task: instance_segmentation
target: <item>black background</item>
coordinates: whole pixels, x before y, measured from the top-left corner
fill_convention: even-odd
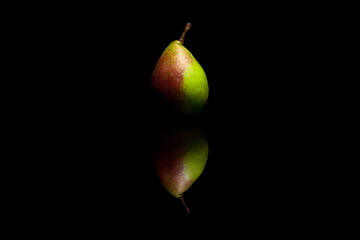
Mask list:
[[[29,114],[43,130],[41,134],[40,157],[48,161],[37,164],[42,177],[38,179],[41,191],[47,196],[38,201],[46,207],[44,219],[58,217],[63,228],[83,228],[87,230],[101,226],[109,231],[117,230],[124,220],[129,226],[160,224],[185,217],[186,221],[197,222],[201,218],[213,223],[225,220],[245,229],[280,232],[284,228],[291,229],[308,228],[311,221],[316,221],[317,213],[309,214],[308,209],[318,204],[314,196],[317,186],[309,186],[317,167],[311,160],[317,157],[311,154],[315,138],[309,139],[308,130],[316,122],[314,115],[319,107],[312,101],[319,85],[315,70],[322,42],[318,37],[323,27],[323,20],[315,18],[317,9],[310,6],[241,5],[209,8],[190,6],[143,6],[126,5],[102,6],[96,5],[52,6],[31,16],[31,21],[22,23],[25,38],[29,40],[23,51],[33,64],[27,71],[35,79],[32,83],[34,102],[25,103],[30,109]],[[187,35],[184,44],[206,71],[210,90],[208,102],[201,115],[189,117],[173,116],[161,110],[153,102],[150,87],[150,78],[157,60],[170,42],[180,37],[187,21],[193,25]],[[193,212],[191,216],[187,216],[180,202],[165,191],[152,169],[151,150],[152,139],[161,129],[175,127],[196,127],[203,130],[209,141],[209,159],[203,174],[186,193],[185,197]]]

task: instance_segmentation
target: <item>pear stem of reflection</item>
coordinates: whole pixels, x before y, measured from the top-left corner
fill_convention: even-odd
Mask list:
[[[192,213],[191,212],[190,208],[186,205],[186,203],[184,199],[184,196],[182,195],[181,194],[180,199],[187,213],[188,214]]]

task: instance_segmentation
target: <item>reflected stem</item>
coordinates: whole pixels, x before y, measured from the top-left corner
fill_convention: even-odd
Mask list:
[[[188,214],[192,213],[191,212],[190,208],[188,207],[185,201],[183,193],[180,197],[180,199],[187,213]]]

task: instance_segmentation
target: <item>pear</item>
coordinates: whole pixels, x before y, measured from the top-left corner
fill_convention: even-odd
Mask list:
[[[191,115],[200,113],[206,104],[208,98],[209,90],[206,74],[201,66],[191,53],[190,51],[183,46],[186,33],[191,27],[191,23],[187,23],[183,32],[179,40],[172,41],[162,54],[156,65],[152,74],[151,81],[152,90],[160,96],[161,101],[166,103],[166,106],[178,113],[185,115]]]
[[[158,133],[155,139],[155,143],[153,157],[154,168],[156,173],[162,184],[169,193],[176,198],[180,198],[188,214],[190,210],[186,205],[182,194],[189,189],[202,173],[206,165],[209,151],[207,139],[203,132],[199,129],[195,128],[181,128],[179,129],[173,129],[162,133]]]

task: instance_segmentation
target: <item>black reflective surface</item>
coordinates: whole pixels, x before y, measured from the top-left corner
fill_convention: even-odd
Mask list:
[[[269,11],[267,7],[247,6],[240,12],[221,13],[221,19],[209,11],[199,16],[196,12],[151,14],[138,21],[133,21],[109,8],[97,15],[77,12],[66,21],[55,21],[42,26],[50,31],[46,43],[42,75],[46,84],[38,83],[40,95],[34,103],[26,103],[30,109],[25,119],[34,120],[44,134],[39,134],[36,127],[32,127],[34,135],[41,138],[35,149],[41,161],[30,165],[37,170],[32,174],[36,183],[28,183],[31,190],[25,197],[32,199],[44,210],[42,216],[44,220],[56,218],[64,229],[71,228],[89,229],[101,226],[112,231],[123,224],[134,226],[138,224],[155,225],[181,218],[195,222],[201,217],[206,222],[229,221],[245,229],[290,229],[305,225],[316,214],[311,207],[318,206],[314,198],[318,186],[311,183],[319,166],[314,163],[319,156],[311,153],[318,146],[311,128],[320,124],[314,117],[321,106],[312,104],[317,87],[308,67],[311,61],[306,57],[310,48],[304,36],[304,23],[297,20],[295,12]],[[153,100],[150,88],[150,77],[158,58],[170,42],[179,38],[184,26],[189,21],[194,25],[188,33],[185,45],[204,68],[209,84],[209,97],[207,105],[200,115],[187,117],[171,115]],[[180,200],[170,195],[159,180],[154,170],[151,156],[154,137],[161,131],[185,127],[201,129],[207,137],[209,152],[206,165],[200,176],[183,195],[192,212],[188,217]],[[31,210],[36,213],[36,206]]]
[[[209,145],[209,153],[206,165],[201,175],[184,194],[185,199],[192,212],[189,218],[224,218],[235,217],[244,224],[275,224],[288,224],[287,219],[294,219],[298,214],[302,214],[311,199],[302,194],[309,183],[312,156],[303,151],[305,144],[299,132],[283,125],[273,124],[269,127],[237,116],[231,120],[208,121],[202,118],[190,122],[174,120],[166,122],[149,122],[142,125],[126,124],[126,120],[121,122],[115,121],[101,121],[102,127],[93,127],[94,121],[89,125],[83,123],[78,127],[73,126],[60,133],[61,138],[52,154],[51,168],[45,173],[54,181],[43,181],[49,192],[43,204],[49,204],[49,214],[59,214],[67,217],[69,222],[91,222],[115,224],[118,218],[134,219],[154,217],[168,219],[176,219],[180,217],[188,217],[180,200],[170,195],[159,180],[153,168],[152,155],[153,140],[159,132],[184,125],[195,127],[203,130]]]

